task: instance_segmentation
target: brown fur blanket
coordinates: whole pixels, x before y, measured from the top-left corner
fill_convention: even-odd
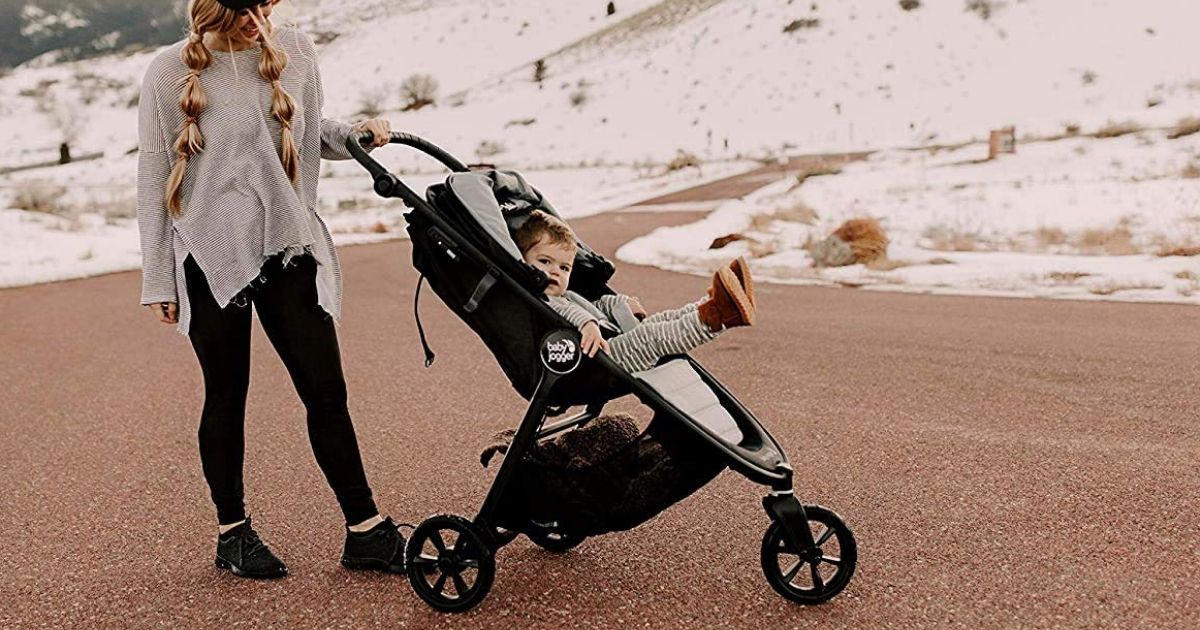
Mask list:
[[[505,498],[502,521],[520,530],[531,520],[574,535],[593,535],[633,528],[693,493],[726,468],[719,454],[688,428],[669,418],[654,419],[644,432],[640,432],[633,418],[621,413],[601,417],[576,429],[542,441],[532,447],[519,468]],[[485,467],[495,455],[506,453],[514,433],[509,430],[497,434],[480,456]]]

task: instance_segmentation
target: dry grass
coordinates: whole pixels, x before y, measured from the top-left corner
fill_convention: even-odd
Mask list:
[[[1110,121],[1091,135],[1096,138],[1113,138],[1138,132],[1144,128],[1134,121]]]
[[[798,223],[811,226],[817,223],[819,216],[815,210],[805,204],[801,203],[790,207],[782,208],[769,212],[754,215],[751,219],[750,227],[751,231],[763,231],[769,228],[771,224],[777,221],[784,221]]]
[[[980,249],[978,232],[964,230],[942,226],[931,226],[924,231],[922,236],[929,241],[928,248],[938,251],[948,251],[965,252],[976,251]]]
[[[883,272],[892,271],[900,268],[912,266],[918,264],[911,261],[901,260],[897,260],[886,258],[881,258],[870,262],[865,265],[866,268],[873,271],[879,271]]]
[[[1163,257],[1169,257],[1178,256],[1183,257],[1200,256],[1200,246],[1183,246],[1164,249],[1158,253],[1158,256]]]
[[[667,172],[672,172],[691,167],[700,168],[700,160],[693,154],[683,150],[678,150],[675,158],[668,162],[666,166]]]
[[[1200,163],[1193,161],[1188,164],[1180,173],[1181,178],[1186,179],[1200,179]]]
[[[1133,242],[1133,234],[1130,228],[1128,219],[1122,219],[1115,227],[1106,229],[1090,229],[1084,230],[1076,235],[1073,245],[1083,254],[1096,255],[1129,255],[1139,253],[1138,249]]]
[[[1177,279],[1181,280],[1200,281],[1200,273],[1192,272],[1194,271],[1185,270],[1178,272],[1173,276]]]
[[[1067,234],[1060,228],[1043,226],[1036,229],[1033,233],[1034,239],[1038,246],[1043,247],[1062,245],[1068,241]]]
[[[38,179],[25,180],[15,184],[11,203],[13,208],[34,212],[39,212],[61,216],[70,215],[70,207],[63,202],[63,197],[66,193],[66,188],[49,180]]]
[[[1054,271],[1046,273],[1043,277],[1043,279],[1052,284],[1073,284],[1083,278],[1091,276],[1090,273],[1083,272],[1061,271]]]
[[[1121,291],[1138,290],[1160,290],[1165,287],[1159,284],[1137,281],[1123,282],[1115,280],[1108,280],[1088,288],[1089,292],[1095,295],[1112,295]]]
[[[831,236],[848,244],[853,252],[855,262],[867,264],[881,259],[886,258],[889,239],[877,220],[869,218],[847,220]]]
[[[842,169],[838,165],[831,163],[822,163],[798,174],[796,178],[796,184],[791,188],[793,189],[805,183],[806,180],[812,177],[840,174]]]
[[[920,7],[920,0],[900,0],[899,3],[901,8],[906,11],[911,11],[916,9]]]
[[[1179,120],[1176,124],[1167,134],[1167,139],[1176,139],[1200,132],[1200,118],[1194,117],[1190,117]]]

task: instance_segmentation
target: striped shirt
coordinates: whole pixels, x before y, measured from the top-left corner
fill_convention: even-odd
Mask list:
[[[609,339],[609,355],[619,365],[631,373],[637,373],[652,368],[665,356],[684,354],[716,338],[721,333],[712,331],[699,320],[698,309],[700,302],[694,302],[677,309],[657,312],[628,328],[620,327],[624,331]],[[580,329],[591,320],[599,324],[614,323],[623,316],[621,311],[630,312],[627,295],[605,295],[590,304],[578,294],[568,291],[562,296],[547,296],[550,307]]]
[[[318,262],[317,283],[318,304],[337,321],[340,317],[342,282],[337,254],[327,227],[315,209],[321,159],[351,159],[343,144],[351,132],[351,125],[321,118],[323,92],[315,48],[311,39],[293,28],[276,29],[275,44],[287,53],[289,61],[280,79],[283,88],[297,101],[292,126],[300,158],[300,177],[294,185],[286,175],[279,155],[281,126],[270,112],[272,88],[258,73],[261,47],[234,52],[211,50],[214,62],[200,73],[200,83],[209,103],[197,120],[204,139],[204,150],[189,159],[182,185],[182,215],[173,219],[166,207],[165,186],[177,156],[172,148],[185,119],[179,103],[183,82],[189,72],[181,59],[182,40],[164,50],[151,62],[142,86],[139,113],[139,151],[137,211],[143,262],[143,285],[140,303],[177,302],[179,306],[178,332],[188,334],[191,315],[182,263],[190,253],[205,275],[216,302],[224,307],[257,276],[268,257],[283,252],[285,265],[295,255],[309,254]]]

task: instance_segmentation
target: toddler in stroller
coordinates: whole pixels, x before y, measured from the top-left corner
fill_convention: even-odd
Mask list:
[[[656,313],[648,317],[639,300],[622,294],[608,293],[591,302],[567,288],[578,251],[577,239],[568,225],[561,219],[535,209],[514,233],[515,240],[524,260],[547,275],[546,297],[551,307],[581,331],[582,351],[591,358],[598,349],[603,349],[623,368],[630,372],[639,372],[653,367],[664,356],[683,354],[717,337],[725,328],[752,325],[756,309],[749,267],[742,257],[715,271],[707,298],[679,308]],[[600,328],[602,324],[620,332],[607,341]]]
[[[401,198],[412,211],[406,214],[414,265],[442,301],[483,340],[518,393],[531,402],[523,419],[501,450],[507,450],[479,512],[471,519],[446,514],[429,517],[414,529],[405,549],[406,571],[416,593],[428,604],[442,611],[467,611],[485,598],[493,583],[496,552],[522,533],[544,548],[564,551],[588,536],[635,526],[697,490],[726,467],[771,490],[761,502],[770,520],[760,548],[761,568],[774,590],[792,601],[811,604],[826,601],[844,589],[854,573],[857,551],[852,532],[834,512],[816,505],[802,505],[792,493],[793,470],[778,443],[732,393],[689,355],[660,347],[646,365],[618,363],[603,346],[626,331],[596,319],[601,339],[593,339],[590,356],[583,351],[583,333],[546,295],[551,279],[539,263],[529,264],[513,237],[538,212],[558,217],[550,203],[517,173],[493,170],[472,172],[454,157],[421,138],[393,132],[392,142],[412,146],[439,160],[455,173],[420,196],[362,150],[359,136],[347,140],[347,149],[372,174],[377,195]],[[718,271],[712,293],[693,313],[708,331],[754,321],[752,286],[744,260]],[[559,288],[581,296],[575,306],[617,301],[608,284],[616,269],[579,239],[568,279],[561,277]],[[631,421],[600,415],[606,403],[630,395],[654,412],[649,427],[639,435]],[[591,514],[570,507],[569,495],[604,492],[612,492],[600,505],[619,505],[624,500],[637,508]],[[578,405],[584,410],[552,424],[546,421]],[[585,485],[595,479],[619,480],[602,488]],[[544,500],[551,490],[568,497],[557,503]],[[427,363],[433,361],[418,320]],[[652,485],[668,492],[646,492]]]

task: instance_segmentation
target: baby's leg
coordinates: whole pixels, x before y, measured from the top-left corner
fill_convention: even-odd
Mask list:
[[[646,320],[632,330],[609,339],[610,355],[616,362],[630,372],[642,371],[654,366],[663,356],[685,353],[717,337],[720,333],[711,331],[700,320],[694,308],[690,313],[685,313],[674,319],[657,321]]]
[[[675,320],[697,311],[699,305],[703,300],[691,303],[676,309],[671,309],[654,313],[648,316],[642,323],[643,324],[665,321]]]

